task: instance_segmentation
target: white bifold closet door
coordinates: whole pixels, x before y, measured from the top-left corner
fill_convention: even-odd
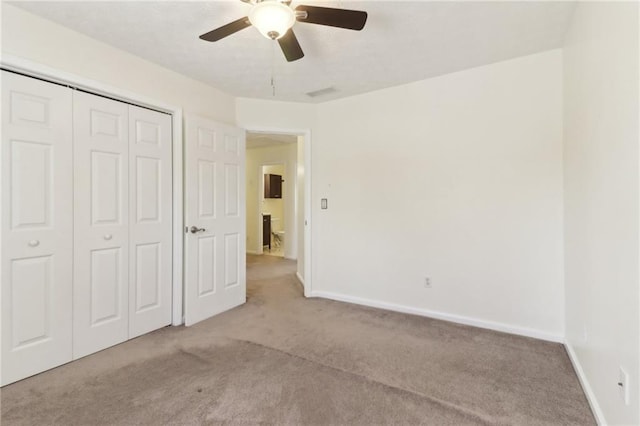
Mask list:
[[[71,129],[72,97],[69,89],[12,73],[2,71],[2,144],[1,148],[2,194],[1,226],[2,274],[2,385],[9,383],[70,361],[72,357],[72,235],[73,227],[72,138]]]
[[[76,91],[74,95],[74,189],[75,218],[74,223],[74,339],[73,348],[74,358],[84,356],[128,339],[129,239],[129,196],[129,158],[128,105],[101,97]]]
[[[83,92],[74,92],[74,210],[75,214],[74,263],[74,280],[73,357],[78,358],[124,341],[128,339],[169,324],[171,320],[171,129],[170,116]]]
[[[172,292],[172,188],[171,119],[169,115],[134,106],[129,106],[129,222],[130,226],[129,283],[129,335],[130,339],[167,325],[171,324]]]

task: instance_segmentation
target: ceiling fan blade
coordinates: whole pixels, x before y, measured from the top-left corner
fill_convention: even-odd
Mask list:
[[[284,54],[287,61],[290,62],[295,61],[305,56],[298,41],[292,29],[289,29],[285,35],[277,40]]]
[[[301,5],[294,10],[307,13],[306,18],[300,17],[297,19],[301,22],[330,26],[354,30],[361,30],[365,25],[368,16],[367,12],[361,11],[313,6]]]
[[[204,34],[200,35],[199,38],[206,41],[213,42],[217,41],[250,26],[251,26],[248,17],[244,17]]]

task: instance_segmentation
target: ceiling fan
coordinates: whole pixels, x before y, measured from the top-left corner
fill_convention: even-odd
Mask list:
[[[253,6],[247,16],[201,35],[200,39],[211,42],[217,41],[250,26],[254,26],[266,37],[273,40],[277,40],[287,61],[291,62],[303,58],[304,54],[292,28],[296,22],[309,23],[360,31],[364,26],[368,17],[367,12],[352,10],[303,5],[299,5],[294,9],[290,7],[291,0],[240,0]]]

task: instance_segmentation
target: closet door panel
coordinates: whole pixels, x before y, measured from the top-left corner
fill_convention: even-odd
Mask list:
[[[129,155],[128,105],[98,96],[75,91],[73,101],[74,137],[74,226],[75,230],[74,247],[74,282],[73,357],[78,358],[124,341],[128,339],[129,307]]]
[[[129,337],[132,338],[170,324],[171,320],[172,234],[172,156],[171,117],[167,114],[129,105],[129,171],[130,181],[129,204],[130,236],[129,303]]]
[[[1,156],[2,184],[1,237],[2,325],[2,376],[0,383],[5,385],[72,360],[72,207],[72,97],[70,89],[27,77],[2,71],[2,133]]]

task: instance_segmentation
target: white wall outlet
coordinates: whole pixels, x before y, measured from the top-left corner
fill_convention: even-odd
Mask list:
[[[630,401],[629,394],[629,388],[630,386],[629,381],[629,377],[625,370],[621,366],[619,369],[619,376],[618,383],[619,392],[620,396],[626,405],[629,405]]]
[[[424,287],[427,288],[431,288],[432,286],[431,279],[429,277],[425,277],[424,282]]]

